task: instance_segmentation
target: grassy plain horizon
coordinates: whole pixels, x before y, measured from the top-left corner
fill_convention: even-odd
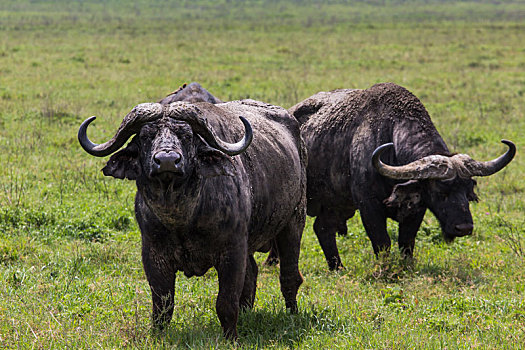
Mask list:
[[[519,348],[525,341],[525,193],[523,152],[525,143],[525,5],[520,1],[286,1],[282,0],[236,1],[21,1],[7,0],[0,2],[0,254],[0,348],[314,348],[325,347],[393,349],[416,348]],[[478,178],[479,203],[473,203],[474,235],[445,244],[436,219],[428,212],[417,238],[414,264],[407,266],[400,260],[395,244],[390,257],[376,261],[358,215],[348,222],[349,236],[337,238],[346,271],[329,273],[309,218],[303,236],[300,269],[306,279],[298,294],[299,315],[287,315],[279,288],[277,268],[260,267],[255,309],[240,316],[238,344],[223,341],[215,309],[216,273],[212,270],[199,279],[177,275],[175,312],[171,327],[162,337],[150,333],[150,293],[140,262],[140,233],[133,217],[134,183],[104,177],[100,171],[106,159],[93,158],[82,151],[75,136],[81,121],[92,115],[99,117],[89,135],[96,143],[111,137],[125,114],[139,103],[156,101],[179,86],[195,80],[222,100],[253,98],[287,108],[317,92],[341,88],[367,88],[375,83],[390,81],[404,86],[420,98],[452,152],[467,153],[479,160],[491,160],[506,149],[498,140],[508,138],[518,145],[518,155],[504,171],[487,178]],[[389,222],[391,237],[396,241],[396,223]],[[265,255],[255,257],[260,264]]]

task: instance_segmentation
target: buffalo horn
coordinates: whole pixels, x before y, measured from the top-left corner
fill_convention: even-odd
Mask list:
[[[240,116],[241,121],[244,125],[245,131],[244,137],[238,143],[228,143],[219,139],[214,133],[210,127],[206,118],[202,117],[202,114],[197,107],[183,102],[171,103],[167,108],[166,114],[170,117],[174,119],[186,122],[190,125],[194,133],[199,135],[212,147],[219,150],[228,155],[231,156],[237,155],[245,151],[252,141],[253,137],[253,133],[251,125],[244,117]]]
[[[451,156],[435,155],[431,155],[402,166],[392,166],[384,164],[380,159],[381,154],[388,148],[393,146],[393,143],[384,144],[376,149],[372,156],[372,161],[374,166],[381,175],[394,179],[403,180],[412,180],[429,179],[444,180],[451,179],[457,176],[464,178],[468,178],[474,176],[488,176],[493,174],[505,167],[514,157],[516,150],[515,144],[507,140],[502,140],[509,148],[506,153],[494,160],[485,162],[476,161],[466,154],[458,154]]]
[[[116,151],[125,144],[128,139],[133,135],[139,132],[141,127],[146,123],[162,117],[162,105],[155,103],[145,103],[136,106],[123,120],[116,134],[108,141],[102,144],[96,144],[90,141],[87,135],[87,129],[89,124],[97,118],[93,116],[85,120],[81,125],[78,132],[78,139],[83,149],[88,153],[94,156],[103,157],[111,154]]]
[[[393,147],[393,143],[388,143],[380,146],[373,152],[372,158],[372,162],[374,166],[381,175],[394,179],[403,180],[439,179],[442,180],[454,178],[456,174],[449,157],[440,155],[431,155],[402,166],[392,166],[384,164],[380,159],[381,154],[388,148]]]
[[[515,155],[516,151],[516,147],[514,143],[508,140],[504,139],[500,141],[508,146],[508,150],[504,154],[497,158],[493,160],[484,162],[477,161],[473,159],[466,155],[456,155],[459,156],[464,156],[465,159],[457,165],[458,174],[463,177],[482,176],[488,176],[493,174],[503,169],[507,165],[508,165]]]

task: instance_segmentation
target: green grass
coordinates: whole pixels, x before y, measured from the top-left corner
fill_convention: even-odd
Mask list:
[[[520,348],[525,341],[525,191],[523,154],[525,141],[525,3],[518,1],[378,1],[374,2],[316,1],[141,1],[125,4],[115,1],[5,1],[0,4],[0,267],[0,348],[334,348],[404,349],[409,348]],[[157,100],[186,82],[197,81],[223,100],[253,98],[288,107],[321,90],[368,87],[377,82],[392,81],[408,88],[422,100],[452,151],[467,153],[480,160],[489,160],[505,151],[500,138],[512,139],[518,146],[518,156],[505,170],[491,177],[478,179],[479,203],[471,205],[475,226],[475,235],[447,244],[442,240],[437,221],[428,213],[416,240],[416,259],[412,265],[403,264],[395,248],[390,257],[376,260],[358,216],[348,221],[350,235],[337,238],[346,271],[329,273],[309,219],[303,237],[300,268],[306,280],[299,292],[299,315],[286,314],[278,282],[278,269],[261,267],[255,309],[240,316],[238,344],[223,341],[214,305],[218,288],[215,270],[200,278],[177,277],[175,315],[166,335],[152,335],[150,328],[150,292],[140,263],[140,234],[133,217],[134,183],[105,178],[100,171],[105,161],[82,152],[75,137],[80,122],[93,114],[99,117],[89,136],[99,142],[110,137],[125,114],[138,103]],[[394,242],[397,234],[395,222],[388,226]]]

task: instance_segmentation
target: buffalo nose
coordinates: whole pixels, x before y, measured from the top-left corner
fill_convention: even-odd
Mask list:
[[[473,228],[473,224],[467,223],[469,224],[460,224],[455,226],[456,234],[459,236],[464,236],[472,234]]]
[[[153,158],[155,163],[157,164],[159,168],[158,170],[162,172],[163,171],[173,171],[177,170],[178,166],[177,166],[181,161],[182,157],[178,152],[168,151],[169,152],[163,151],[159,151],[161,152],[156,153]]]

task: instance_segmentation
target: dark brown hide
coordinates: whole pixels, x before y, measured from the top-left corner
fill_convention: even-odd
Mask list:
[[[159,101],[159,103],[165,105],[169,104],[173,102],[182,101],[193,102],[191,103],[200,102],[208,102],[214,104],[222,103],[223,101],[214,96],[204,88],[197,82],[193,82],[189,84],[184,84],[178,89],[168,95]]]
[[[103,171],[105,175],[136,180],[135,214],[142,234],[142,256],[144,269],[152,291],[153,307],[152,318],[156,326],[163,327],[171,321],[174,305],[173,295],[176,271],[181,271],[187,276],[200,276],[213,267],[218,271],[219,287],[216,308],[225,337],[237,338],[237,318],[240,307],[253,307],[257,280],[257,266],[253,257],[255,251],[268,249],[271,241],[275,241],[281,254],[280,282],[286,305],[292,312],[297,312],[296,293],[303,279],[298,269],[299,248],[306,212],[306,151],[301,138],[297,121],[282,108],[251,100],[244,100],[219,104],[176,102],[163,106],[152,103],[149,110],[155,110],[160,106],[163,114],[142,126],[126,147],[112,155]],[[211,147],[185,122],[175,119],[185,111],[196,113],[221,141],[233,143],[242,138],[245,132],[239,116],[246,118],[253,129],[254,138],[250,146],[241,154],[231,157]]]
[[[430,155],[451,156],[449,150],[434,126],[424,106],[414,95],[404,88],[391,83],[382,83],[365,90],[353,90],[345,89],[318,93],[288,109],[301,123],[301,132],[308,150],[307,183],[307,215],[316,216],[314,228],[330,268],[337,269],[343,266],[337,249],[335,237],[336,233],[346,234],[346,220],[352,217],[356,210],[360,210],[362,221],[376,254],[383,250],[389,250],[391,243],[386,227],[387,216],[399,222],[399,247],[406,256],[411,257],[413,253],[415,237],[427,208],[433,212],[440,222],[446,240],[472,233],[473,223],[469,208],[469,200],[475,200],[474,180],[457,176],[448,180],[420,179],[395,180],[381,176],[373,166],[371,160],[374,150],[380,146],[390,142],[394,145],[384,151],[381,160],[388,165],[404,165]]]

